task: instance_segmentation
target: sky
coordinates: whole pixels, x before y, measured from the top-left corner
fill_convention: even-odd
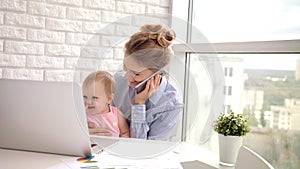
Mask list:
[[[210,42],[221,42],[256,41],[275,40],[300,39],[300,24],[299,20],[300,12],[300,0],[219,0],[197,0],[194,2],[195,10],[193,18],[195,26],[203,33]],[[293,55],[261,56],[257,55],[257,56],[248,57],[244,60],[246,68],[267,69],[290,70],[295,70],[297,55]]]
[[[256,54],[258,55],[250,55],[244,56],[245,68],[252,69],[260,69],[279,70],[288,70],[295,71],[296,69],[296,61],[299,57],[300,60],[300,56],[296,54],[290,54],[274,55],[268,54],[270,55],[260,55]]]

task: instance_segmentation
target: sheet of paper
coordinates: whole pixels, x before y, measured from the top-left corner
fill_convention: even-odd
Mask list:
[[[143,159],[129,159],[111,155],[105,152],[100,153],[102,154],[96,155],[91,159],[85,159],[73,157],[69,157],[67,158],[61,159],[69,168],[74,169],[154,169],[152,168],[159,169],[183,169],[179,161],[175,159],[163,158],[158,158],[160,157],[155,158]]]

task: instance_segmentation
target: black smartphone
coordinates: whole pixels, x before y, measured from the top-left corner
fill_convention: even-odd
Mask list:
[[[149,80],[153,77],[158,74],[162,76],[163,76],[167,73],[163,70],[160,70],[154,73],[143,81],[136,86],[135,87],[135,88],[137,92],[138,93],[139,93],[145,89],[148,79]]]

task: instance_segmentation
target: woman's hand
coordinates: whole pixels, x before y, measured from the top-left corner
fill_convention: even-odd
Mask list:
[[[106,136],[112,136],[112,135],[107,129],[103,128],[96,128],[95,124],[91,122],[88,122],[89,134],[91,135]]]
[[[135,98],[135,104],[145,104],[146,102],[152,94],[156,92],[158,87],[159,87],[161,80],[162,76],[158,74],[149,80],[148,81],[144,90],[136,95]]]

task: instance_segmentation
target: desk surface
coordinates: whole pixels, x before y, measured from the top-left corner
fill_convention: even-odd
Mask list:
[[[118,163],[122,162],[125,164],[130,163],[131,166],[126,167],[129,169],[140,165],[145,166],[145,164],[151,167],[154,163],[166,165],[171,164],[173,168],[176,167],[179,169],[183,168],[184,169],[188,168],[189,169],[197,168],[206,169],[232,169],[235,167],[227,167],[219,165],[218,160],[218,155],[202,148],[193,146],[185,143],[181,143],[171,151],[162,155],[149,159],[143,159],[145,160],[137,159],[138,160],[130,159],[125,159],[108,153],[104,151],[95,157],[99,156],[100,164],[102,159],[104,163],[115,161],[117,158]],[[67,156],[41,153],[21,151],[4,149],[0,149],[0,164],[1,168],[16,169],[24,168],[37,169],[70,169],[76,168],[80,169],[77,161],[78,157]]]

